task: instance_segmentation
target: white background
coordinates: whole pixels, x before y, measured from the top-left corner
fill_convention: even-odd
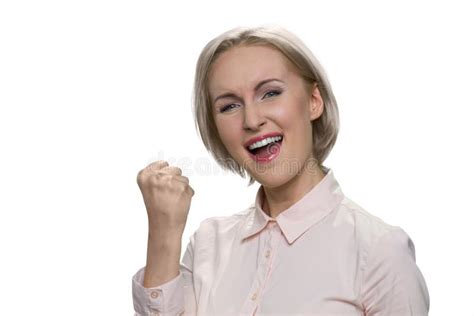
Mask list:
[[[182,248],[183,252],[191,234],[204,218],[242,211],[252,203],[258,186],[246,187],[246,180],[218,168],[198,138],[191,111],[191,95],[195,64],[200,51],[210,39],[235,26],[274,23],[292,30],[310,47],[326,69],[340,108],[341,126],[338,140],[325,165],[332,168],[345,194],[373,214],[391,224],[401,226],[412,238],[416,247],[417,262],[427,282],[431,300],[431,315],[474,315],[472,285],[474,281],[473,170],[473,39],[474,21],[467,1],[402,2],[362,1],[246,1],[220,2],[94,1],[1,1],[0,9],[0,315],[23,315],[31,312],[47,315],[131,315],[133,311],[131,291],[131,276],[146,263],[147,215],[135,177],[139,170],[156,159],[166,159],[182,168],[195,191]]]

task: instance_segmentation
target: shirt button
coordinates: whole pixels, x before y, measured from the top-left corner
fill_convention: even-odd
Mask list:
[[[271,250],[267,250],[265,257],[268,258],[269,257],[271,252],[269,251]]]
[[[159,292],[155,290],[151,292],[150,296],[154,299],[155,299],[159,296]]]
[[[253,300],[251,301],[255,301],[257,297],[257,293],[254,293],[251,299]]]

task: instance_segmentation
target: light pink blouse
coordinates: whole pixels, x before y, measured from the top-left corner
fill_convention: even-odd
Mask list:
[[[415,248],[411,239],[401,227],[389,225],[366,211],[344,195],[331,169],[324,167],[325,177],[297,202],[273,219],[261,210],[262,186],[258,190],[254,203],[248,209],[230,216],[208,218],[202,222],[190,239],[181,263],[179,276],[160,286],[153,288],[143,288],[143,267],[133,276],[132,285],[134,308],[137,315],[348,315],[388,316],[393,315],[428,315],[430,301],[426,283],[415,261]]]

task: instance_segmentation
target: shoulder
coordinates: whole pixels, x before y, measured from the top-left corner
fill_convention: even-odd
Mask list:
[[[196,236],[207,236],[211,235],[216,236],[223,236],[230,233],[238,231],[245,223],[254,210],[254,206],[252,205],[238,212],[233,213],[232,215],[222,216],[215,216],[207,218],[201,221],[199,228],[195,231]]]
[[[369,265],[374,264],[383,260],[393,263],[398,261],[393,258],[403,259],[407,261],[415,260],[415,246],[410,237],[403,228],[388,223],[365,209],[349,198],[345,197],[344,198],[333,216],[331,226],[337,231],[334,233],[346,236],[344,240],[356,246],[361,259],[360,265],[363,270]]]
[[[334,227],[341,227],[342,229],[349,230],[355,239],[358,239],[361,245],[368,251],[383,238],[388,238],[392,235],[396,235],[400,236],[406,234],[401,227],[390,224],[367,210],[346,196],[344,198],[341,202],[335,215],[333,223]]]
[[[404,315],[416,310],[417,315],[427,315],[430,303],[428,291],[424,278],[416,263],[415,248],[411,238],[401,227],[388,224],[378,217],[368,212],[352,200],[345,198],[336,213],[333,224],[345,226],[345,231],[351,231],[349,235],[353,235],[359,248],[361,277],[360,290],[360,299],[368,316],[383,310],[383,314],[396,311]]]

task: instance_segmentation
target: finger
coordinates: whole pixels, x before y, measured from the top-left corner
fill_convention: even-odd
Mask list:
[[[167,161],[163,160],[158,160],[156,161],[151,163],[144,168],[151,171],[158,170],[159,170],[169,165]]]
[[[161,173],[165,173],[168,174],[177,175],[181,176],[182,175],[182,171],[179,167],[173,166],[167,166],[162,168],[157,172]]]
[[[172,179],[174,179],[178,181],[182,182],[189,185],[189,179],[187,177],[180,175],[176,175],[172,177],[174,178]]]
[[[192,187],[188,185],[188,189],[191,191],[191,195],[194,196],[195,192]]]

